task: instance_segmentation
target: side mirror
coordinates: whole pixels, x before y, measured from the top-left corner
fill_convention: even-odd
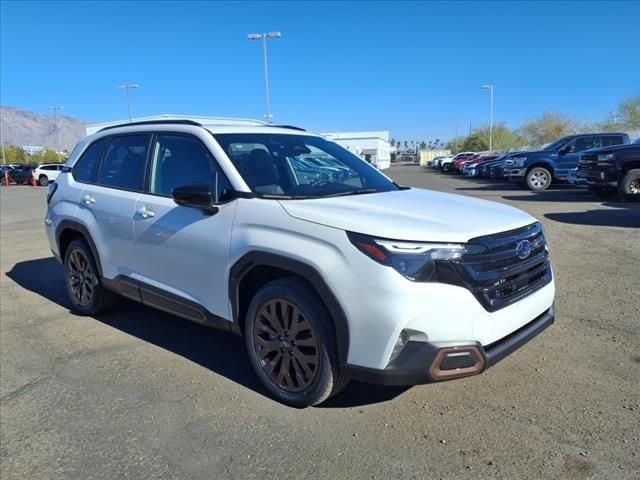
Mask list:
[[[207,215],[215,215],[220,210],[214,205],[215,201],[215,196],[208,185],[200,183],[195,183],[176,187],[172,191],[172,197],[176,204],[187,207],[197,208],[201,210]]]

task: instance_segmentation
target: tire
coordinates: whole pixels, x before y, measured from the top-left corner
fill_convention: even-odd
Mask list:
[[[45,175],[41,175],[38,180],[39,185],[43,186],[44,187],[48,186],[49,182],[49,180],[47,176]]]
[[[253,296],[248,309],[244,332],[246,346],[250,362],[260,381],[272,396],[282,403],[299,408],[317,405],[339,392],[347,384],[347,378],[341,374],[338,362],[333,322],[326,308],[316,293],[303,282],[295,277],[285,277],[266,284]],[[295,334],[290,330],[297,325]]]
[[[449,163],[445,164],[443,164],[441,168],[442,172],[450,172],[451,170],[451,164]]]
[[[628,201],[640,201],[640,169],[633,169],[626,172],[618,184],[618,192],[621,198],[622,199]]]
[[[525,180],[526,185],[530,190],[535,191],[543,191],[549,188],[551,184],[552,180],[552,176],[550,171],[543,167],[535,167],[528,171]]]
[[[77,239],[72,241],[66,249],[64,261],[65,277],[65,284],[72,306],[72,310],[80,315],[93,316],[109,311],[115,306],[119,298],[116,294],[107,290],[103,287],[93,255],[88,245],[84,239]]]
[[[590,190],[599,198],[605,199],[614,197],[615,196],[617,192],[615,188],[611,187],[595,186],[597,187],[592,187]]]

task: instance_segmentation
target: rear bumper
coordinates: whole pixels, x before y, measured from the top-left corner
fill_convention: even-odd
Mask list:
[[[492,344],[483,347],[479,342],[431,342],[410,341],[400,355],[385,368],[381,370],[349,365],[343,367],[346,374],[355,380],[384,385],[408,386],[454,379],[478,374],[497,363],[527,343],[552,324],[555,320],[554,306],[521,328]]]

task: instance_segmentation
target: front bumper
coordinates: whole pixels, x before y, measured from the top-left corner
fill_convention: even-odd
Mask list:
[[[398,357],[391,362],[385,369],[374,369],[346,364],[343,368],[346,374],[354,379],[366,382],[385,385],[406,386],[422,384],[454,379],[478,374],[497,363],[531,340],[556,321],[554,307],[549,309],[524,326],[492,344],[483,347],[479,342],[432,342],[410,341]]]

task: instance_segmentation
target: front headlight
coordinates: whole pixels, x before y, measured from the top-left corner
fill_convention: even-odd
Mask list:
[[[527,159],[527,157],[525,156],[523,157],[516,157],[512,158],[512,165],[515,167],[523,167],[525,162]]]
[[[383,265],[391,267],[409,280],[419,282],[437,282],[437,263],[442,262],[454,262],[460,260],[465,253],[482,253],[478,250],[485,250],[482,246],[446,243],[411,242],[380,239],[356,233],[348,232],[349,239],[359,250],[373,260]]]
[[[604,154],[598,154],[597,156],[597,160],[601,162],[609,162],[613,160],[614,160],[615,156],[613,153],[608,153]]]

